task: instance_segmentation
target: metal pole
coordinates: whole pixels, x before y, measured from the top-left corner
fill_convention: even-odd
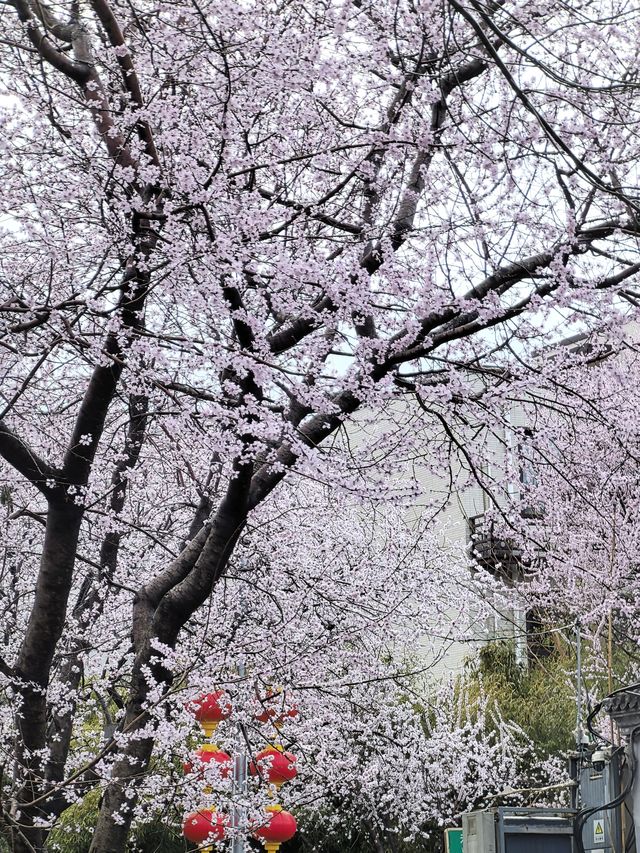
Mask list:
[[[581,661],[581,642],[580,621],[576,619],[575,627],[576,639],[576,653],[577,657],[576,670],[576,743],[578,752],[581,752],[583,740],[582,723],[582,709],[581,704],[582,684]]]
[[[244,751],[244,746],[241,729],[239,725],[238,749],[234,752],[233,771],[233,784],[232,789],[234,797],[243,797],[247,790],[247,757]],[[232,826],[238,833],[233,835],[231,853],[245,853],[245,833],[246,815],[244,807],[235,802],[232,814]],[[246,672],[244,663],[239,663],[238,668],[238,674],[241,680],[245,677]]]

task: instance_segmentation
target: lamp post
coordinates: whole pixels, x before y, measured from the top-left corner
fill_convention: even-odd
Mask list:
[[[233,793],[241,799],[247,792],[247,757],[244,751],[242,741],[242,727],[238,726],[240,749],[234,754],[233,771]],[[245,847],[246,811],[244,807],[235,803],[232,820],[234,831],[231,849],[232,853],[244,853]],[[238,674],[241,680],[246,676],[245,665],[242,661],[238,666]]]

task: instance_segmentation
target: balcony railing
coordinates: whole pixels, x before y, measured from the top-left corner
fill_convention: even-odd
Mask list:
[[[532,559],[530,551],[525,558],[522,548],[513,538],[496,535],[494,521],[483,514],[479,514],[468,519],[472,555],[477,563],[488,571],[512,580],[522,580],[526,570],[532,568],[534,564],[545,559],[543,549],[537,550]],[[542,509],[530,507],[522,511],[521,515],[524,520],[540,519],[543,514]]]
[[[494,522],[482,514],[468,518],[472,553],[476,562],[485,569],[493,573],[499,573],[505,577],[514,579],[521,574],[522,564],[522,551],[512,539],[497,536],[494,532]]]

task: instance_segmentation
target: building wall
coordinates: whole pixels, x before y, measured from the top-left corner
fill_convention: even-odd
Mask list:
[[[417,496],[406,513],[406,520],[417,527],[426,522],[435,533],[441,547],[452,554],[451,560],[460,560],[460,554],[466,554],[472,572],[470,529],[469,520],[482,515],[492,504],[491,499],[475,479],[469,476],[469,466],[460,458],[451,460],[450,470],[444,473],[434,462],[435,454],[429,450],[444,440],[445,436],[431,423],[427,426],[415,403],[394,400],[372,423],[363,418],[350,426],[345,439],[353,452],[366,447],[375,449],[376,442],[386,433],[415,427],[419,432],[414,438],[414,452],[402,463],[405,471],[397,475],[398,481],[412,481],[417,487]],[[517,640],[517,650],[524,660],[526,653],[524,613],[500,612],[489,603],[489,607],[482,607],[483,612],[471,618],[472,624],[462,639],[458,614],[451,610],[449,627],[435,637],[422,637],[414,644],[420,656],[430,665],[430,681],[438,682],[461,675],[468,661],[476,657],[480,648],[493,638],[512,637]],[[503,485],[505,468],[517,463],[517,439],[513,430],[527,425],[527,415],[523,406],[514,406],[508,424],[495,433],[484,430],[486,464],[482,473],[490,482],[493,478]],[[503,504],[516,495],[510,490],[504,490],[497,500]],[[459,436],[463,445],[465,436]],[[492,614],[486,617],[487,608]]]
[[[434,502],[442,502],[442,507],[433,520],[440,544],[446,550],[451,550],[455,560],[463,549],[471,557],[472,550],[470,520],[485,513],[492,505],[491,499],[473,477],[470,482],[468,466],[459,460],[452,465],[453,483],[417,459],[411,466],[411,472],[420,486],[420,497],[406,514],[408,522],[418,524],[426,512],[433,512]],[[451,613],[451,638],[442,640],[435,649],[427,637],[423,639],[422,652],[426,658],[432,660],[431,681],[438,682],[461,675],[469,662],[475,658],[481,646],[496,638],[513,638],[516,642],[516,653],[524,660],[526,656],[525,613],[499,611],[489,601],[490,617],[486,616],[486,607],[476,616],[462,642],[458,637],[459,631],[455,613]],[[486,433],[487,464],[482,472],[490,479],[496,478],[500,481],[504,468],[517,463],[517,439],[512,429],[527,425],[527,415],[523,407],[517,406],[511,414],[510,424],[496,434]],[[511,497],[520,497],[507,489],[507,495],[499,496],[496,489],[494,494],[502,505]]]

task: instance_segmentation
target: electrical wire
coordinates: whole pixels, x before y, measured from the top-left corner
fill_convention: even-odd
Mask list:
[[[624,844],[624,851],[636,851],[635,842],[635,826],[632,812],[629,808],[628,804],[625,801],[624,807],[630,819],[629,827]]]
[[[602,708],[604,700],[595,705],[589,713],[586,719],[586,726],[588,731],[596,741],[601,741],[611,745],[611,741],[604,735],[594,729],[592,724],[595,717],[598,715]]]

